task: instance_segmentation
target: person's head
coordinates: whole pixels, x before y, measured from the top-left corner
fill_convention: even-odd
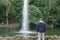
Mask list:
[[[43,18],[40,18],[39,21],[43,21]]]

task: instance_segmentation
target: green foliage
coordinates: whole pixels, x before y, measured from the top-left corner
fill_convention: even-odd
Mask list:
[[[9,17],[13,20],[9,22],[17,22],[21,21],[21,19],[22,15],[21,17],[22,13],[21,15],[22,11],[23,0],[13,0],[9,1],[11,2],[11,7],[9,15]]]
[[[30,5],[30,16],[29,14],[30,18],[30,22],[37,23],[39,19],[40,18],[42,13],[41,12],[38,8],[39,7],[33,6],[35,5]]]
[[[5,21],[6,23],[6,10],[7,12],[6,6],[8,8],[9,5],[7,5],[10,3],[10,8],[8,14],[8,18],[9,22],[17,22],[21,21],[21,15],[23,14],[21,14],[23,2],[23,0],[4,0],[0,0],[0,5],[1,3],[0,7],[0,11],[1,9],[0,14],[1,15],[3,16],[0,17],[1,21],[0,19],[1,22]],[[10,2],[8,3],[7,1],[8,1]]]
[[[30,2],[31,4],[30,6],[29,4],[29,18],[30,20],[28,21],[35,23],[37,23],[38,22],[40,17],[43,17],[46,22],[48,21],[51,16],[51,20],[53,24],[54,23],[60,19],[60,3],[59,5],[60,1],[60,0],[35,0]],[[23,0],[4,0],[0,0],[0,23],[4,21],[5,23],[6,21],[6,11],[7,9],[5,8],[9,6],[9,3],[10,3],[10,9],[8,14],[9,22],[21,22],[22,18],[22,10],[23,4]],[[6,1],[10,1],[8,2]],[[32,3],[32,2],[33,2],[34,3]]]

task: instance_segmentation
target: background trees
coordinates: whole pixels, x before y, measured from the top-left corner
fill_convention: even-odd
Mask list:
[[[60,3],[60,0],[34,0],[34,1],[32,1],[29,3],[29,20],[30,22],[37,23],[40,17],[42,17],[43,16],[44,20],[47,23],[49,22],[49,25],[51,23],[52,24],[58,23],[59,20],[60,19],[60,4],[59,4]],[[0,23],[4,22],[4,23],[18,23],[21,22],[22,19],[22,8],[23,8],[23,0],[0,0]],[[50,21],[50,22],[49,22]]]
[[[15,22],[16,23],[20,21],[21,21],[21,17],[22,13],[21,15],[22,8],[23,0],[0,0],[0,4],[1,4],[0,8],[1,12],[0,10],[1,19],[0,17],[1,21],[0,23],[2,23],[4,20],[4,23],[9,23],[7,22],[12,23],[10,22],[14,23]],[[2,16],[3,15],[5,16]]]

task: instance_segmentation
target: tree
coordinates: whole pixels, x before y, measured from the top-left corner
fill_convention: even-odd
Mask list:
[[[42,12],[38,9],[39,8],[33,5],[30,5],[30,9],[29,14],[30,18],[30,22],[35,23],[37,23],[39,20],[41,16],[42,18]]]

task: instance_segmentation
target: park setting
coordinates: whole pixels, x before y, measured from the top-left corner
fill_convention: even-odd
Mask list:
[[[0,40],[60,40],[60,0],[0,0]]]

